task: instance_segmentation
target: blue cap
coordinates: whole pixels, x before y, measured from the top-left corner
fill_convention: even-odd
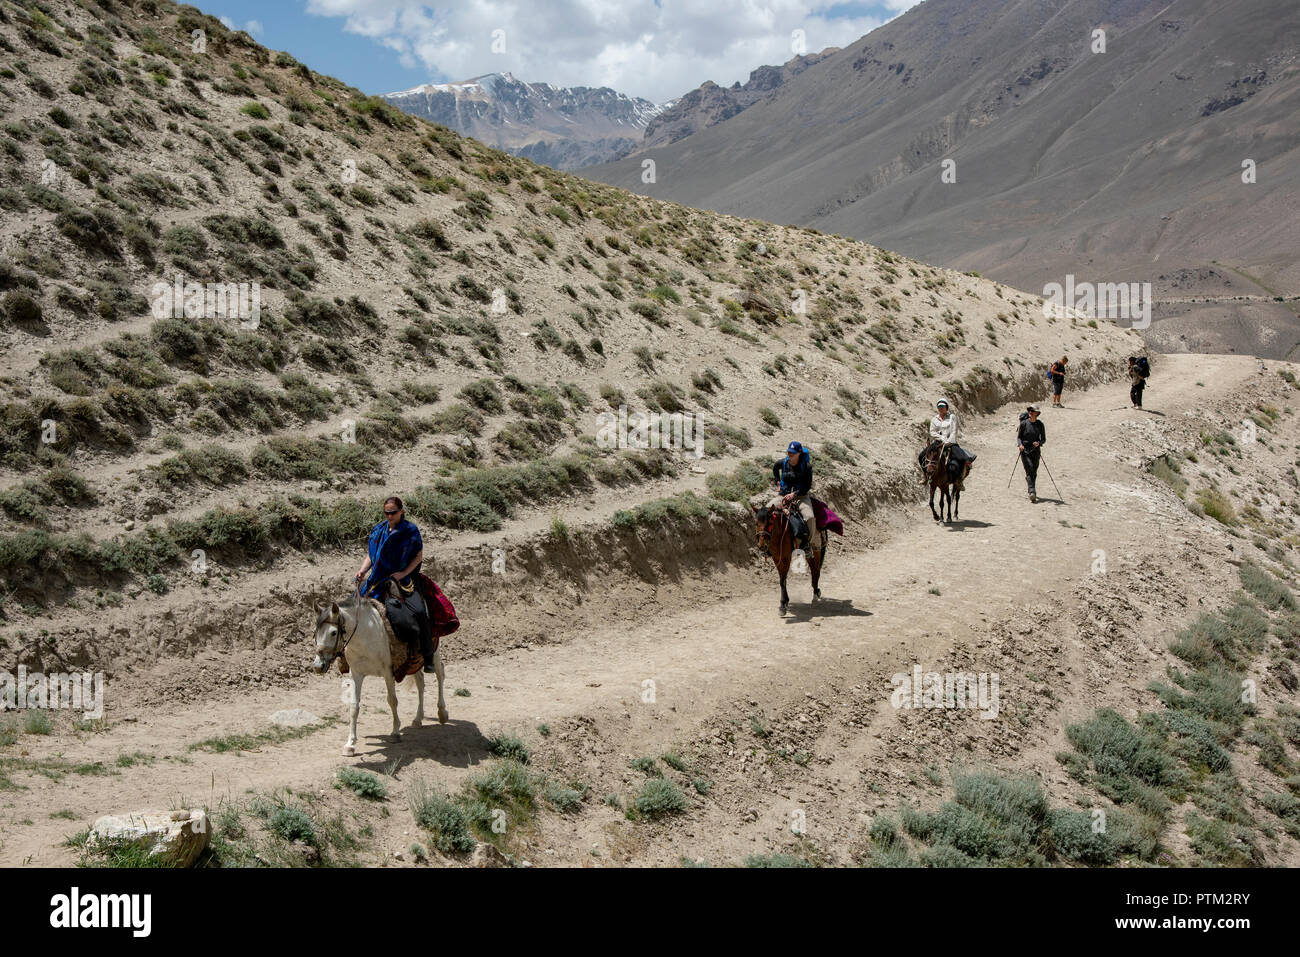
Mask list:
[[[799,441],[792,441],[787,448],[787,453],[795,453],[803,451],[803,447]]]

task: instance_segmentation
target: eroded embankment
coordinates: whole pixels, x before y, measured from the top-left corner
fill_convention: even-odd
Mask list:
[[[450,593],[465,625],[454,639],[457,657],[466,658],[521,642],[556,641],[595,618],[637,620],[654,615],[662,590],[713,597],[765,573],[765,558],[755,549],[749,519],[741,506],[688,493],[631,507],[606,521],[514,537],[507,525],[497,546],[433,547],[426,566]],[[315,603],[337,600],[347,594],[351,560],[339,552],[306,558],[299,567],[246,571],[238,587],[222,593],[177,593],[160,598],[142,597],[132,613],[107,612],[100,618],[53,626],[11,641],[12,665],[24,664],[33,669],[90,668],[110,673],[208,653],[239,656],[228,663],[232,671],[276,677],[300,672]],[[818,494],[858,527],[849,537],[834,541],[834,550],[869,547],[863,529],[870,526],[880,509],[920,500],[924,495],[908,457],[898,467],[871,472],[838,463],[818,480]],[[1037,369],[1013,375],[980,369],[963,384],[949,383],[948,395],[971,419],[1007,404],[1041,397],[1044,383]],[[1119,369],[1086,359],[1071,375],[1072,390],[1116,379]],[[898,444],[899,436],[889,436],[881,445]],[[572,521],[580,512],[559,513]]]

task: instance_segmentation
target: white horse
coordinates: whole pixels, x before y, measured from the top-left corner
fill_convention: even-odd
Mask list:
[[[319,674],[326,674],[336,658],[345,658],[353,684],[350,732],[342,753],[348,757],[356,754],[357,725],[364,676],[380,676],[385,680],[388,704],[392,712],[393,723],[389,741],[400,740],[400,723],[397,711],[397,697],[385,613],[382,605],[371,599],[364,599],[342,609],[337,603],[318,606],[315,638],[316,654],[312,667]],[[444,724],[449,720],[444,697],[444,671],[441,647],[435,652],[434,664],[438,685],[438,722]],[[421,727],[424,715],[424,672],[418,671],[414,676],[418,694],[418,706],[412,727]]]

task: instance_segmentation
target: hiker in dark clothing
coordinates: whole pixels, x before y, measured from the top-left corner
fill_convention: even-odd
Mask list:
[[[1017,432],[1018,448],[1025,471],[1030,501],[1036,504],[1036,479],[1041,456],[1041,447],[1046,441],[1045,426],[1039,421],[1040,409],[1036,406],[1030,405],[1025,413],[1021,413]]]
[[[1142,409],[1142,399],[1147,377],[1145,373],[1149,370],[1145,357],[1128,357],[1128,373],[1131,383],[1130,397],[1133,408]]]
[[[1067,356],[1062,356],[1060,360],[1053,363],[1049,369],[1049,377],[1051,381],[1053,396],[1053,407],[1061,408],[1061,397],[1065,380],[1066,366],[1068,362]]]

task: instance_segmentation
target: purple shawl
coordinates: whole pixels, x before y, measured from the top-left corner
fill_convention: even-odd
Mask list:
[[[843,535],[843,520],[823,502],[815,498],[810,498],[818,530],[827,529],[839,535]]]

